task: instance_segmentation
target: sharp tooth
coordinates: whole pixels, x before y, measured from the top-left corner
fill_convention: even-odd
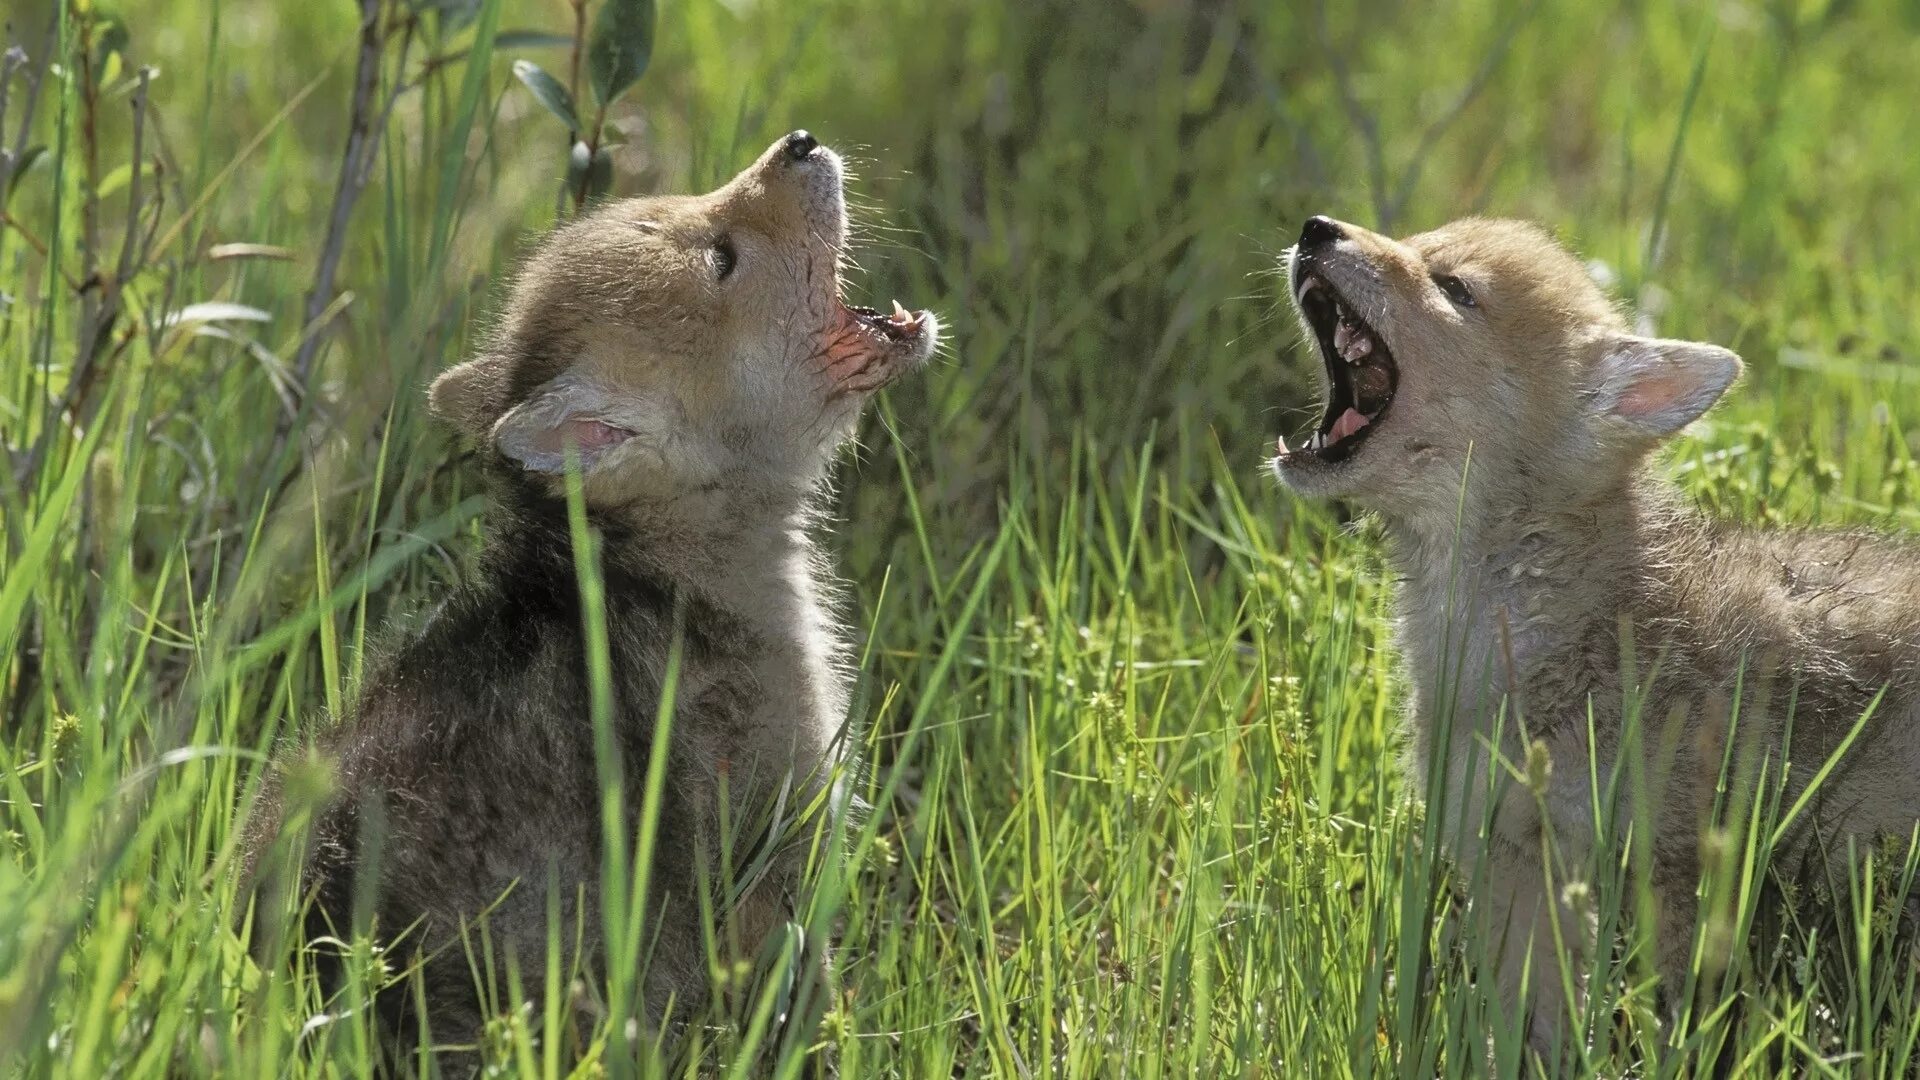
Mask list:
[[[1343,321],[1336,326],[1333,337],[1336,352],[1344,356],[1352,334],[1351,327]]]
[[[1321,284],[1317,277],[1309,274],[1299,285],[1297,293],[1297,297],[1302,300]]]
[[[1291,454],[1286,440],[1283,434],[1277,437],[1278,455],[1285,458]]]
[[[1350,363],[1357,364],[1372,351],[1372,343],[1371,338],[1361,333],[1355,336],[1348,347],[1343,351],[1343,355]]]
[[[889,320],[897,324],[904,324],[912,321],[912,315],[902,306],[898,300],[894,299],[892,303],[893,312]]]

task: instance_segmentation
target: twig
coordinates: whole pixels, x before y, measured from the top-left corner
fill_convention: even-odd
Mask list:
[[[581,104],[584,100],[581,83],[582,61],[587,33],[586,14],[586,0],[568,0],[574,15],[573,37],[569,55],[569,76],[568,89],[577,119]],[[555,201],[555,218],[565,216],[570,192],[564,182]],[[570,157],[575,142],[582,133],[569,130],[565,149]],[[575,196],[575,208],[577,212],[581,196]],[[591,172],[591,153],[590,149],[587,173]],[[582,185],[586,182],[583,174]]]
[[[370,158],[378,144],[373,135],[373,97],[379,81],[385,34],[380,18],[381,0],[360,0],[361,18],[360,46],[350,112],[350,126],[325,240],[305,307],[305,322],[313,322],[329,304],[335,278],[344,249],[347,229],[354,206],[366,183]],[[315,334],[302,342],[294,361],[295,377],[304,388],[322,338]],[[284,440],[287,426],[284,420],[276,428],[276,447]]]
[[[603,136],[607,108],[606,103],[597,106],[594,120],[586,141],[587,149],[587,166],[583,169],[577,189],[574,193],[574,211],[577,215],[584,207],[591,192],[594,160],[599,152],[601,140]]]
[[[27,54],[17,45],[9,45],[5,52],[0,54],[0,140],[4,140],[6,118],[12,81],[15,73],[27,64]],[[18,156],[13,152],[0,144],[0,199],[4,198]],[[28,128],[32,114],[30,108],[27,120],[22,122],[22,132]]]
[[[98,402],[89,407],[90,391],[97,378],[98,361],[113,336],[113,329],[121,316],[124,285],[144,266],[144,256],[153,236],[150,230],[143,238],[139,227],[144,203],[142,185],[145,124],[152,68],[142,67],[132,101],[132,160],[126,228],[115,271],[107,276],[94,269],[85,281],[74,285],[86,299],[74,368],[56,406],[51,410],[32,448],[14,466],[14,484],[22,492],[45,458],[63,418],[70,417],[82,431],[91,423]],[[114,351],[116,355],[131,338],[131,327]],[[6,221],[32,241],[30,235],[9,217]],[[98,254],[88,251],[87,258],[90,265]]]
[[[132,164],[126,225],[115,275],[116,281],[123,284],[129,279],[136,265],[144,261],[145,247],[139,228],[142,206],[142,175],[145,170],[144,145],[144,130],[148,95],[153,68],[143,66],[138,73],[138,83],[133,99]]]
[[[1361,103],[1353,88],[1352,77],[1341,51],[1333,46],[1327,21],[1325,0],[1318,0],[1315,8],[1317,29],[1322,52],[1328,57],[1338,95],[1351,123],[1358,129],[1367,154],[1370,187],[1375,207],[1375,213],[1382,229],[1388,228],[1386,221],[1388,214],[1386,166],[1377,122]]]
[[[36,113],[40,95],[44,86],[48,65],[44,62],[38,65],[27,63],[30,58],[16,47],[8,49],[9,58],[17,57],[27,73],[27,96],[23,119],[12,148],[11,162],[18,163],[24,154],[32,129],[32,119]],[[58,16],[51,19],[43,43],[42,56],[51,56],[57,38]]]
[[[1539,0],[1534,0],[1509,22],[1468,85],[1445,112],[1424,130],[1413,156],[1408,163],[1380,227],[1388,230],[1409,199],[1428,155],[1445,131],[1451,127],[1488,85],[1508,54],[1521,26],[1528,21],[1539,8]]]
[[[397,102],[403,96],[424,86],[435,70],[432,59],[423,60],[421,72],[412,80],[404,80],[399,77],[404,72],[418,23],[417,18],[410,18],[401,24],[401,44],[395,65],[396,85],[389,93],[373,131],[382,133],[388,129]],[[369,154],[362,176],[362,185],[369,181],[374,157]],[[470,50],[462,50],[463,57]]]
[[[100,178],[98,133],[99,73],[94,70],[94,16],[89,12],[78,19],[79,46],[76,52],[80,77],[78,86],[81,109],[80,118],[85,178],[81,208],[81,278],[83,282],[93,281],[96,277],[99,242],[98,220],[100,204],[99,191]],[[102,300],[83,291],[81,353],[90,351],[89,331],[97,328],[97,320]]]
[[[1322,49],[1328,57],[1339,99],[1352,124],[1358,129],[1367,154],[1369,181],[1378,230],[1391,231],[1412,193],[1427,158],[1442,137],[1484,90],[1508,55],[1520,29],[1539,10],[1539,0],[1533,0],[1507,24],[1472,79],[1441,116],[1424,128],[1414,151],[1396,186],[1388,187],[1385,151],[1376,118],[1361,104],[1343,53],[1333,46],[1326,18],[1325,0],[1316,4],[1317,27]]]
[[[415,20],[409,19],[383,25],[380,15],[382,0],[359,0],[362,19],[354,88],[350,105],[350,124],[327,229],[312,288],[307,297],[301,338],[296,349],[288,388],[305,403],[313,400],[308,391],[313,364],[325,339],[325,331],[350,297],[334,298],[335,278],[343,255],[353,208],[369,181],[383,132],[398,98],[417,85],[404,78],[405,59],[412,43]],[[296,474],[281,466],[293,430],[307,409],[281,412],[275,422],[273,440],[264,460],[269,464],[253,506],[272,507]],[[387,42],[393,29],[402,31],[402,45],[393,87],[382,104],[375,103]],[[224,576],[231,587],[242,564],[232,563]],[[430,59],[421,81],[433,70]]]
[[[586,33],[586,0],[569,0],[574,16],[574,34],[569,56],[569,93],[576,104],[582,100],[582,89],[580,85],[581,63]]]

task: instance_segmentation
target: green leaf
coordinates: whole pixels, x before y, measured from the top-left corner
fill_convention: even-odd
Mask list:
[[[127,187],[133,176],[132,162],[123,162],[102,177],[95,198],[105,199]],[[149,163],[142,170],[143,178],[149,182],[156,176],[153,164]]]
[[[641,77],[649,63],[653,45],[655,22],[655,0],[605,0],[594,25],[588,56],[592,88],[599,104],[606,107]]]
[[[93,29],[93,63],[95,73],[105,72],[108,58],[116,53],[124,56],[130,41],[129,33],[124,23],[116,16],[104,15]]]
[[[515,61],[512,66],[513,73],[549,111],[567,124],[570,133],[581,130],[571,95],[566,88],[556,79],[533,62],[524,59]]]
[[[271,313],[250,306],[232,302],[210,301],[190,304],[165,316],[162,324],[169,326],[181,324],[224,321],[271,322]]]

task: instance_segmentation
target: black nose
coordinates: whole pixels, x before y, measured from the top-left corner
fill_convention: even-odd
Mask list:
[[[1308,218],[1303,227],[1299,239],[1299,248],[1304,251],[1331,245],[1344,237],[1344,233],[1338,223],[1328,217],[1318,215]]]
[[[803,129],[794,131],[786,137],[784,146],[786,154],[793,160],[797,161],[806,159],[819,145],[817,141],[810,133]]]

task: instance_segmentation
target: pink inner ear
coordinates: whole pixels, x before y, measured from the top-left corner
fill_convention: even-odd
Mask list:
[[[573,442],[582,452],[601,450],[620,444],[633,436],[631,432],[596,419],[574,418],[567,421],[561,429],[561,440]]]
[[[589,417],[570,417],[561,421],[557,427],[546,429],[537,436],[534,448],[545,454],[564,455],[568,446],[574,446],[583,459],[591,459],[601,452],[621,444],[633,436],[631,431]]]
[[[1628,418],[1643,418],[1669,409],[1696,389],[1692,381],[1680,374],[1664,374],[1645,377],[1630,385],[1619,398],[1614,410],[1618,415]]]

